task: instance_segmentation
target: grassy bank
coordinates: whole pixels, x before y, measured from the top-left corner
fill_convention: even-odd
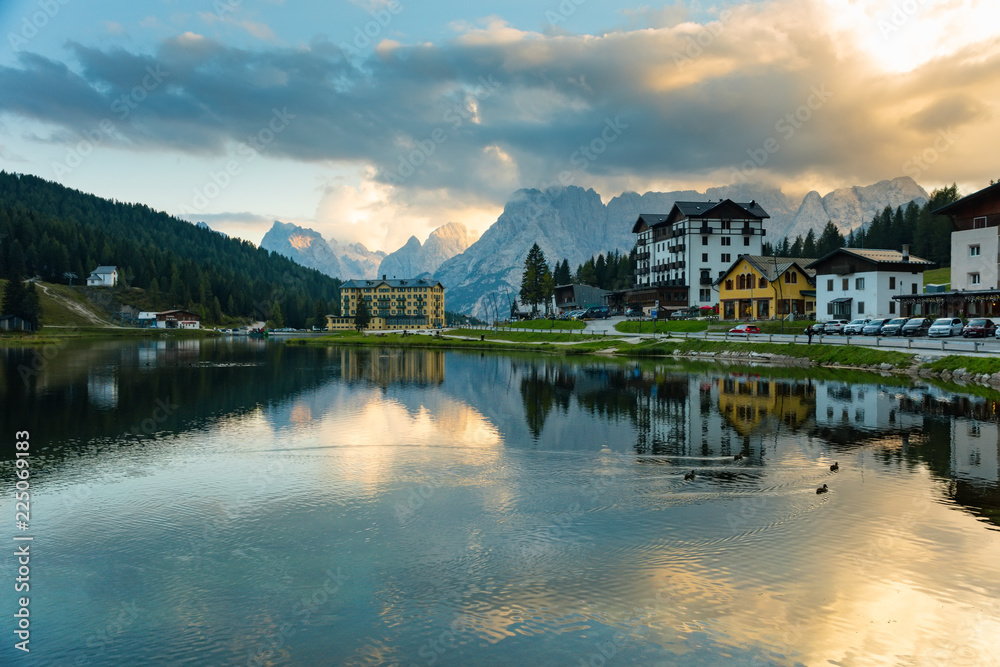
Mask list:
[[[588,354],[614,346],[615,341],[562,333],[503,332],[496,334],[474,330],[459,330],[451,333],[458,335],[431,336],[427,335],[403,335],[399,333],[388,333],[376,335],[363,335],[352,332],[337,333],[327,336],[289,339],[286,344],[296,346],[320,347],[327,346],[358,346],[399,347],[421,349],[448,349],[521,351],[540,352],[559,354]],[[552,345],[564,341],[573,341],[575,345]],[[469,338],[456,337],[465,335]]]
[[[922,368],[936,372],[953,372],[960,370],[972,374],[985,374],[992,375],[1000,372],[1000,359],[989,357],[975,357],[959,355],[947,355],[934,360],[923,365]]]
[[[616,330],[623,333],[670,333],[697,332],[706,331],[709,327],[709,322],[705,320],[681,320],[671,321],[667,320],[651,322],[634,320],[636,321],[622,321],[615,325]]]
[[[35,333],[9,332],[0,333],[0,346],[23,345],[40,345],[56,341],[76,339],[121,339],[170,337],[175,338],[197,338],[219,336],[216,332],[207,330],[173,329],[137,329],[116,327],[72,326],[55,326],[47,327],[43,325],[40,331]]]
[[[563,330],[578,330],[586,328],[585,322],[573,320],[561,320],[541,319],[539,320],[530,320],[514,322],[500,328],[519,329]]]
[[[674,354],[679,350],[681,354],[692,352],[707,353],[733,352],[783,355],[789,357],[808,359],[817,364],[823,364],[856,367],[888,364],[894,368],[907,368],[912,364],[913,355],[901,352],[880,350],[868,348],[822,345],[814,345],[709,341],[697,339],[674,339],[666,341],[646,342],[620,349],[620,353],[632,357],[665,356]]]

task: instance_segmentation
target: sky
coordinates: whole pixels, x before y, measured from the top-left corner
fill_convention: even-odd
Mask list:
[[[422,242],[435,227],[456,220],[481,235],[518,190],[563,184],[593,188],[606,200],[624,191],[664,191],[748,182],[773,185],[794,196],[910,175],[928,190],[955,182],[967,194],[1000,177],[994,154],[1000,142],[1000,10],[994,0],[696,0],[646,4],[584,0],[421,2],[414,0],[151,0],[135,3],[107,0],[1,0],[0,10],[0,169],[39,176],[103,197],[141,203],[258,243],[275,219],[311,227],[326,237],[391,252],[415,234]]]

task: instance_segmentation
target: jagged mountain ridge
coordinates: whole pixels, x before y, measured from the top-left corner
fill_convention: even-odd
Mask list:
[[[727,198],[745,202],[756,200],[772,216],[765,223],[768,240],[775,241],[787,235],[805,234],[812,228],[818,235],[827,221],[832,221],[845,234],[867,222],[887,205],[895,208],[916,200],[919,205],[929,198],[928,193],[908,176],[870,185],[838,189],[823,197],[812,191],[798,204],[778,188],[750,183],[709,188],[704,194],[693,190],[642,194],[627,192],[613,198],[605,206],[594,190],[572,186],[541,191],[532,189],[517,191],[495,223],[464,252],[444,262],[433,276],[445,285],[447,310],[467,313],[483,318],[507,312],[509,300],[518,294],[524,260],[532,244],[537,242],[550,264],[567,258],[572,268],[601,252],[612,250],[630,251],[636,241],[630,229],[640,213],[667,213],[676,201],[707,201]]]
[[[347,280],[353,278],[373,278],[377,275],[378,267],[387,254],[381,251],[370,251],[362,243],[348,244],[341,244],[335,240],[328,243],[318,232],[290,223],[284,223],[276,220],[271,228],[262,239],[260,247],[266,250],[278,253],[304,266],[316,269],[327,275]]]
[[[476,239],[462,223],[450,222],[434,230],[429,236],[423,245],[414,235],[399,249],[384,257],[376,274],[399,278],[414,278],[433,274],[446,260],[466,250]]]

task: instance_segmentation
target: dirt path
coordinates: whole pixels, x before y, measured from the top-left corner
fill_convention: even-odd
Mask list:
[[[46,285],[39,283],[35,283],[39,288],[45,292],[47,296],[58,302],[67,309],[88,321],[91,325],[110,328],[112,325],[89,309],[74,301],[49,289]]]

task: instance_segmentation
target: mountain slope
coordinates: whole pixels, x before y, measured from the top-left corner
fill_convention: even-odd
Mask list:
[[[370,252],[363,244],[341,244],[334,240],[328,242],[316,231],[290,223],[284,223],[276,220],[261,242],[260,247],[280,254],[303,266],[315,269],[329,276],[341,278],[345,280],[354,278],[369,279],[376,277],[378,266],[385,256],[383,251]]]
[[[464,224],[452,222],[433,230],[423,246],[415,236],[411,236],[405,245],[396,251],[387,255],[378,268],[378,275],[385,275],[398,278],[415,277],[425,274],[433,274],[445,261],[467,249],[476,239],[470,235]]]

